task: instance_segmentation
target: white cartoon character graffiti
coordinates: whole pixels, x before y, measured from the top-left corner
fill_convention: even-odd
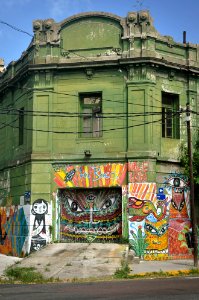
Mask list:
[[[33,204],[31,212],[35,217],[33,227],[31,242],[31,251],[36,251],[40,249],[42,247],[46,245],[47,241],[46,229],[45,216],[48,212],[48,203],[46,200],[42,199],[37,199]]]

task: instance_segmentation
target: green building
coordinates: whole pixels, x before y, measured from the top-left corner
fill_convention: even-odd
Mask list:
[[[199,46],[188,43],[177,43],[169,36],[161,36],[153,26],[153,21],[148,11],[129,12],[126,18],[107,13],[96,12],[77,14],[57,24],[53,19],[33,21],[34,36],[29,46],[17,61],[10,63],[0,74],[0,102],[1,112],[0,137],[0,253],[22,256],[39,249],[50,241],[73,242],[120,242],[128,239],[136,254],[148,260],[159,259],[188,258],[193,256],[186,240],[186,234],[191,228],[189,192],[189,185],[179,162],[179,151],[181,144],[187,140],[186,131],[186,103],[190,102],[193,140],[198,120]]]

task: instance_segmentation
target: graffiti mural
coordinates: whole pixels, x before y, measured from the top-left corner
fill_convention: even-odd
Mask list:
[[[135,221],[133,222],[129,222],[129,242],[130,246],[134,251],[136,256],[137,256],[140,258],[144,258],[144,253],[148,245],[146,241],[146,237],[144,229],[144,221]]]
[[[24,208],[19,206],[13,206],[9,207],[1,207],[0,210],[0,253],[2,253],[8,255],[19,256],[23,256],[29,251],[26,247],[25,242],[28,238],[28,233],[29,233],[27,217],[26,210],[26,208],[24,212]]]
[[[156,183],[129,183],[129,190],[128,208],[129,214],[129,238],[130,244],[136,255],[147,260],[163,259],[190,258],[192,257],[191,249],[188,246],[186,238],[186,234],[191,231],[190,211],[189,186],[186,177],[180,174],[175,173],[168,176],[165,181],[163,187],[159,188],[159,193],[156,192]]]
[[[168,253],[168,219],[166,218],[162,218],[161,220],[153,222],[146,219],[145,226],[144,225],[146,236],[146,241],[147,245],[146,250],[146,254],[153,256],[152,254],[163,254],[162,256],[167,253]]]
[[[122,233],[122,189],[114,188],[104,189],[69,189],[60,190],[61,212],[61,240],[67,240],[86,241],[101,240],[118,241]]]
[[[56,165],[54,168],[55,171],[54,176],[54,180],[59,188],[70,187],[76,187],[89,188],[102,187],[121,186],[125,180],[126,176],[127,168],[126,164],[109,163],[104,165],[89,165],[85,166],[73,165]]]
[[[182,256],[184,258],[188,258],[192,256],[191,250],[188,246],[186,239],[186,233],[191,232],[190,208],[190,194],[188,182],[186,177],[178,173],[174,173],[169,175],[165,182],[165,188],[168,196],[170,200],[169,215],[168,243],[169,245],[169,254],[174,257],[178,257]]]
[[[34,217],[34,221],[33,226],[31,238],[31,246],[30,251],[36,251],[46,245],[50,238],[50,232],[49,227],[51,224],[51,205],[49,205],[47,201],[43,199],[37,199],[33,204],[32,206],[31,213]]]
[[[165,201],[158,201],[156,195],[156,183],[129,183],[129,201],[128,205],[129,215],[129,238],[130,244],[136,255],[147,260],[162,258],[166,259],[168,255],[168,199],[165,199]]]
[[[5,229],[2,228],[3,220],[1,213],[0,216],[0,245],[4,245],[5,240],[7,236],[7,231],[6,233]]]
[[[128,164],[128,168],[129,182],[133,183],[134,182],[147,182],[147,174],[149,166],[148,162],[146,161],[142,161],[144,162],[129,162]]]

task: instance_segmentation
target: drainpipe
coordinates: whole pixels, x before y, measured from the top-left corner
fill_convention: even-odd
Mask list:
[[[120,66],[118,71],[122,74],[123,78],[123,85],[124,83],[123,91],[125,102],[126,108],[125,106],[126,122],[125,121],[126,125],[125,131],[126,135],[125,152],[125,163],[127,167],[127,186],[127,201],[126,205],[128,202],[128,159],[127,155],[128,151],[128,96],[127,81],[128,79],[126,75]],[[127,230],[127,234],[128,232],[128,212],[126,212],[126,216],[127,216],[126,220],[127,224],[126,223]],[[123,223],[124,225],[123,218],[122,220],[122,228],[124,228]],[[126,74],[128,72],[126,71],[125,71]],[[123,211],[123,206],[122,209]],[[126,208],[127,210],[127,207]]]

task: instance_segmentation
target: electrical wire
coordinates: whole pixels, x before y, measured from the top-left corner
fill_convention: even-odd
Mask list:
[[[124,130],[122,129],[137,127],[150,124],[152,123],[156,123],[162,121],[162,117],[160,120],[153,121],[141,123],[139,124],[131,125],[127,127],[126,126],[114,128],[105,129],[94,131],[87,132],[86,133],[90,134],[98,132],[106,132],[118,130]],[[41,129],[29,128],[25,128],[25,127],[22,129],[29,131],[33,131],[49,133],[62,134],[82,134],[86,132],[79,131],[65,131],[47,130]],[[19,129],[19,126],[14,126],[10,124],[7,124],[8,127],[17,128]]]
[[[25,90],[30,91],[35,91],[43,93],[44,92],[53,93],[51,94],[59,95],[75,97],[79,99],[79,95],[75,94],[67,93],[63,92],[59,92],[53,91],[49,89],[31,88],[23,87],[21,87],[19,88]],[[145,107],[156,108],[162,110],[162,107],[158,106],[142,104],[140,104],[132,102],[128,102],[128,105],[138,106]],[[117,100],[102,98],[102,102],[108,102],[117,103],[126,104],[124,103],[126,102]],[[13,85],[10,86],[18,88],[20,87]],[[154,99],[156,100],[160,102],[162,102],[158,99]]]
[[[2,20],[0,20],[0,23],[5,25],[15,30],[16,31],[23,33],[31,37],[34,37],[34,35],[33,35],[28,32],[21,29],[6,22]]]
[[[32,89],[32,90],[36,90],[40,92],[48,92],[55,93],[55,94],[68,96],[79,97],[79,95],[67,93],[63,93],[57,92],[47,89]],[[35,36],[31,34],[8,23],[1,20],[0,19],[0,23],[6,25],[15,30],[28,35],[32,37],[34,37]],[[63,113],[57,112],[48,112],[47,114],[43,112],[39,112],[40,116],[58,116],[55,114],[59,114],[60,117],[66,117],[66,115],[63,115]],[[134,116],[150,116],[158,114],[158,111],[157,113],[153,112],[146,112],[141,114],[135,113],[134,112]],[[67,113],[67,116],[71,117],[83,117],[85,116],[75,113]],[[124,101],[113,100],[103,99],[103,101],[108,101],[120,103],[124,104]],[[80,57],[85,59],[89,59],[90,62],[90,58],[88,58],[82,55],[78,54],[72,50],[71,52]],[[146,105],[145,104],[131,103],[127,103],[129,104],[136,105],[144,107],[146,107]],[[32,116],[35,116],[36,112],[38,115],[38,112],[28,111],[24,111],[24,113],[32,113]],[[159,107],[152,105],[148,105],[148,107],[156,108],[161,109],[161,107]],[[59,48],[70,53],[70,51],[59,46]],[[118,113],[117,115],[116,117],[112,115],[112,118],[118,118]],[[106,118],[104,114],[102,115],[104,116],[99,116],[102,118]],[[25,87],[21,88],[24,89],[31,90],[30,88],[23,88]],[[128,117],[131,117],[132,114],[128,114]],[[199,113],[195,112],[193,112],[197,115],[199,115]],[[157,101],[161,102],[160,101],[159,98]],[[124,114],[124,117],[126,117],[126,114]],[[111,116],[106,117],[109,118],[111,117]],[[120,118],[122,117],[120,114]],[[152,121],[155,122],[157,121]]]
[[[34,35],[30,34],[30,33],[23,30],[6,22],[2,20],[0,20],[0,24],[1,23],[8,26],[9,27],[17,31],[28,35],[32,37],[34,37]],[[89,60],[91,59],[83,55],[81,55],[72,50],[69,51],[68,49],[64,49],[63,47],[59,46],[59,48],[65,51],[70,52],[70,51],[76,55],[80,57],[88,60],[91,61],[96,62],[93,60]],[[76,95],[68,94],[68,95],[72,96],[74,96],[78,97],[78,95]],[[152,106],[149,107],[160,108],[161,110],[161,107],[157,107],[152,105]],[[162,102],[158,99],[156,99],[157,101],[161,103]],[[111,100],[110,101],[115,102],[117,101]],[[142,105],[140,104],[133,104],[136,105]],[[67,94],[65,92],[65,95],[67,95]],[[52,90],[51,92],[53,92]],[[56,93],[58,93],[57,91]],[[106,100],[108,101],[110,100]],[[105,99],[104,100],[105,102]]]

